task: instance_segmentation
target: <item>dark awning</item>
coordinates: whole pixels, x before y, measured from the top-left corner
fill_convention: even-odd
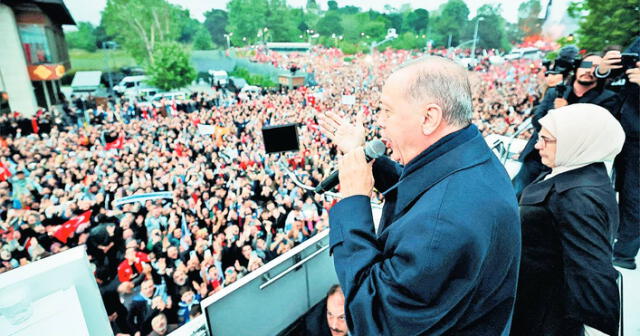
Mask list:
[[[71,25],[76,25],[74,20],[65,4],[63,0],[0,0],[0,3],[4,3],[11,7],[18,4],[25,3],[31,3],[35,4],[50,18],[53,23],[64,25],[64,24]]]

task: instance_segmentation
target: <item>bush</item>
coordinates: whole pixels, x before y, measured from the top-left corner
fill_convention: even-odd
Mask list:
[[[249,72],[246,68],[239,67],[235,67],[233,71],[229,74],[234,77],[238,77],[242,78],[246,80],[248,84],[263,87],[274,87],[278,84],[274,82],[268,77],[260,75],[254,75]]]
[[[358,48],[359,49],[357,45],[352,43],[347,42],[343,42],[341,48],[342,52],[347,55],[353,55],[359,52]]]
[[[184,46],[176,42],[163,42],[156,47],[153,54],[154,58],[154,63],[148,67],[147,72],[151,79],[150,84],[167,91],[184,87],[190,84],[196,78],[196,70],[191,66],[189,55]]]

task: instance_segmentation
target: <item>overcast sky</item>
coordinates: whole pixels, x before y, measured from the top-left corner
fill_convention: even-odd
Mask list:
[[[441,4],[446,2],[446,0],[399,0],[395,1],[389,0],[337,0],[340,7],[351,5],[359,7],[366,10],[371,8],[378,11],[384,11],[385,4],[391,4],[398,7],[402,4],[406,3],[410,4],[412,8],[424,8],[430,11],[437,9]],[[76,22],[83,21],[88,21],[97,25],[100,20],[100,12],[105,8],[106,0],[64,0],[64,1]],[[191,16],[200,21],[204,21],[203,13],[213,8],[226,9],[227,0],[167,0],[170,2],[181,6],[190,10]],[[501,1],[481,0],[465,0],[471,12],[470,17],[474,16],[477,9],[481,6],[487,3],[502,3],[503,15],[508,21],[515,22],[517,18],[517,9],[522,0]],[[286,0],[290,6],[301,7],[306,5],[306,0]],[[323,10],[327,8],[327,0],[316,0]]]

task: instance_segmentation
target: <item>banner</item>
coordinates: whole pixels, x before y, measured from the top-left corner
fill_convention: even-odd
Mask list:
[[[80,215],[72,218],[66,222],[55,232],[53,236],[57,238],[60,241],[66,244],[69,237],[71,237],[78,229],[81,225],[84,226],[88,225],[90,221],[92,211],[88,210]]]
[[[347,105],[354,105],[356,102],[356,97],[353,95],[343,95],[342,98],[342,104]]]
[[[124,142],[124,138],[125,137],[121,136],[112,142],[106,144],[105,149],[106,151],[113,149],[122,149]]]
[[[198,124],[198,132],[199,134],[204,136],[214,134],[216,129],[215,130],[215,125]]]
[[[0,162],[0,182],[6,180],[12,175],[10,170],[6,167],[5,166],[3,162]]]
[[[166,192],[155,192],[144,194],[134,195],[114,200],[114,206],[118,206],[129,203],[138,202],[144,202],[148,200],[161,199],[173,199],[173,192],[170,191]]]

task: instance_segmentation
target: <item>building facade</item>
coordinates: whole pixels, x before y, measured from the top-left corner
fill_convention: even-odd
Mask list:
[[[62,100],[60,79],[70,68],[70,61],[67,46],[61,25],[76,25],[63,0],[0,0],[0,59],[0,94],[3,98],[5,109],[8,101],[8,110],[27,116],[33,115],[40,107],[50,110],[52,106],[60,104]]]

